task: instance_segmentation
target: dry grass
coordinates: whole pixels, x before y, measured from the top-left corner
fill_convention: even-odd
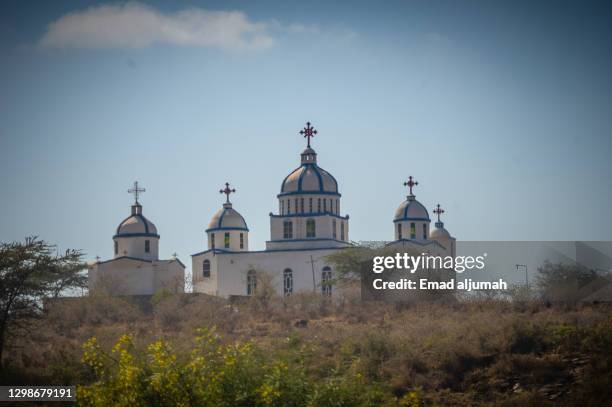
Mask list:
[[[82,343],[94,335],[103,347],[109,348],[123,333],[133,333],[139,348],[158,339],[169,339],[178,351],[187,352],[198,327],[215,327],[225,342],[251,340],[264,351],[303,362],[312,377],[360,374],[372,383],[381,383],[387,391],[398,397],[418,388],[424,403],[447,405],[545,405],[549,403],[597,405],[610,401],[612,368],[612,324],[608,305],[567,308],[546,307],[538,303],[513,305],[506,302],[481,300],[447,305],[422,303],[403,306],[378,303],[363,303],[355,296],[333,301],[311,294],[298,294],[286,299],[270,297],[232,303],[203,295],[159,296],[147,302],[101,296],[53,304],[41,320],[34,322],[29,337],[13,342],[2,381],[6,383],[51,384],[84,383],[90,377],[80,361]]]

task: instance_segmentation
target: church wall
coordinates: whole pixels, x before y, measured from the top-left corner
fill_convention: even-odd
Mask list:
[[[135,237],[115,237],[114,241],[118,242],[118,253],[113,257],[117,258],[126,256],[138,258],[146,260],[157,260],[159,255],[159,238],[148,236],[139,236]],[[145,253],[145,241],[150,240],[150,253]]]
[[[193,291],[213,295],[217,295],[218,291],[218,256],[210,252],[208,252],[203,254],[192,257],[192,279]],[[203,263],[205,259],[210,261],[211,266],[210,273],[210,277],[206,278],[203,275]]]
[[[154,262],[152,266],[154,279],[153,286],[154,293],[163,290],[176,293],[183,293],[185,287],[184,268],[176,261],[158,263]]]
[[[313,291],[313,285],[312,268],[310,262],[311,254],[315,262],[315,292],[321,292],[320,286],[322,269],[326,266],[332,267],[325,260],[325,256],[336,251],[330,248],[329,250],[292,251],[272,252],[226,253],[215,255],[219,271],[217,275],[218,287],[218,295],[225,297],[232,295],[239,295],[243,296],[247,294],[247,274],[250,269],[267,273],[271,278],[276,291],[279,295],[283,295],[283,273],[285,269],[291,269],[293,273],[293,292],[304,291]],[[205,292],[200,290],[201,285],[194,285],[194,291]],[[201,255],[195,258],[203,258]]]

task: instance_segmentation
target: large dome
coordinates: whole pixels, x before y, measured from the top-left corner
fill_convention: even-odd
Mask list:
[[[222,208],[213,215],[206,231],[206,232],[216,230],[243,230],[248,231],[247,225],[242,215],[232,208],[232,203],[225,203]]]
[[[132,206],[132,215],[121,222],[116,231],[116,237],[148,236],[158,237],[156,226],[149,220],[142,215],[142,206],[138,204]]]
[[[338,185],[336,179],[328,172],[318,166],[316,162],[316,152],[311,148],[307,148],[301,155],[301,166],[292,171],[283,181],[279,196],[291,194],[299,194],[303,193],[310,194],[315,194],[319,193],[328,194],[338,194]]]
[[[405,200],[397,209],[395,213],[394,220],[395,221],[413,220],[418,221],[430,221],[430,218],[427,209],[418,201],[412,197],[411,199],[409,196],[409,199]]]

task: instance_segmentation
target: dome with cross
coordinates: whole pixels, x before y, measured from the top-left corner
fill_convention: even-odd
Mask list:
[[[437,222],[435,223],[435,227],[430,233],[429,238],[433,240],[437,240],[450,239],[452,238],[449,232],[445,228],[443,223],[440,218],[443,213],[445,213],[445,210],[441,208],[440,204],[437,205],[433,212],[437,215]]]
[[[403,184],[409,187],[409,194],[406,200],[402,202],[395,212],[394,220],[395,222],[409,220],[425,221],[429,222],[430,220],[429,214],[424,205],[417,201],[412,191],[413,187],[417,186],[418,182],[414,181],[412,176],[410,176],[408,181]]]
[[[159,235],[156,226],[142,214],[142,207],[138,200],[140,193],[145,192],[145,188],[140,188],[137,180],[133,187],[128,190],[129,193],[134,194],[135,201],[131,208],[131,214],[119,224],[113,237],[115,258],[127,256],[129,257],[147,260],[158,260]]]
[[[131,215],[122,221],[117,228],[115,237],[134,237],[141,236],[158,237],[156,226],[142,214],[142,207],[138,200],[140,193],[145,192],[145,188],[140,188],[138,182],[136,181],[133,188],[131,188],[127,191],[135,195],[135,201],[131,209]]]
[[[210,221],[206,232],[218,230],[242,230],[249,231],[246,222],[241,214],[234,209],[233,210],[232,204],[229,199],[230,194],[236,192],[236,189],[231,189],[229,183],[225,183],[225,188],[219,191],[222,194],[226,194],[226,201],[221,209],[214,214]]]
[[[317,161],[317,155],[315,151],[310,145],[310,139],[316,135],[318,131],[311,127],[311,122],[307,122],[305,128],[300,133],[308,140],[307,147],[301,154],[301,165],[293,171],[283,180],[279,197],[287,195],[304,194],[327,194],[340,195],[338,192],[338,184],[336,180],[330,173],[318,166]]]

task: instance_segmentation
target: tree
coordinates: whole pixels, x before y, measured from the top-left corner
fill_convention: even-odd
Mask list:
[[[542,266],[537,269],[539,273],[536,279],[536,283],[539,291],[543,299],[548,301],[563,302],[574,302],[580,300],[585,290],[590,283],[596,282],[598,275],[595,271],[578,264],[566,264],[560,263],[556,264],[546,261]]]
[[[7,338],[11,335],[15,335],[31,320],[41,315],[44,299],[49,297],[56,298],[65,290],[73,288],[84,287],[86,283],[86,277],[82,272],[84,268],[81,251],[75,250],[68,250],[63,254],[55,254],[55,247],[36,237],[29,237],[23,242],[0,243],[0,370],[3,366],[2,358]]]

